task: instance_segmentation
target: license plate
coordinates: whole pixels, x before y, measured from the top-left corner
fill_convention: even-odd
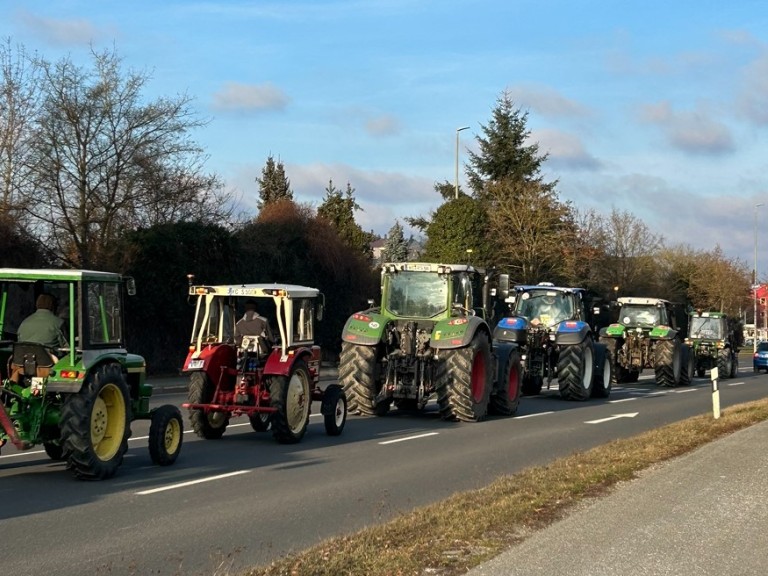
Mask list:
[[[188,365],[188,369],[192,370],[193,369],[200,369],[204,367],[204,360],[200,359],[195,359],[190,361]]]

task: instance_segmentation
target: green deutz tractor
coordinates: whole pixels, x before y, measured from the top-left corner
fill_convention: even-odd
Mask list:
[[[694,359],[695,370],[699,377],[705,376],[706,371],[717,366],[719,378],[733,378],[738,376],[738,348],[737,331],[733,329],[726,314],[719,312],[693,312],[690,316],[688,337],[685,342],[691,347]]]
[[[669,301],[657,298],[635,297],[622,297],[617,299],[618,321],[600,330],[600,341],[606,344],[614,361],[614,382],[619,383],[637,383],[640,373],[647,368],[654,370],[656,382],[659,386],[672,387],[690,385],[693,375],[693,356],[690,352],[690,348],[683,340],[685,332],[683,322],[679,321],[679,308]]]
[[[366,415],[385,415],[392,405],[401,410],[423,410],[430,398],[436,397],[442,419],[473,422],[483,420],[489,412],[509,416],[517,411],[520,393],[520,355],[515,344],[492,345],[490,322],[497,302],[494,285],[499,276],[468,265],[407,262],[383,264],[381,280],[381,305],[356,313],[348,319],[342,334],[343,341],[339,367],[339,379],[347,395],[350,411]]]
[[[50,459],[65,462],[76,477],[83,479],[105,479],[114,475],[127,451],[131,420],[150,419],[149,451],[154,463],[167,466],[176,460],[182,445],[183,424],[179,409],[171,404],[149,409],[152,387],[145,382],[146,368],[144,357],[126,352],[123,328],[123,292],[135,293],[133,279],[110,273],[85,270],[25,269],[1,268],[0,273],[0,372],[3,376],[0,391],[0,446],[10,441],[20,451],[42,444]],[[60,318],[66,345],[50,348],[39,343],[18,341],[17,332],[22,321],[33,312],[40,301],[53,302],[51,312]]]

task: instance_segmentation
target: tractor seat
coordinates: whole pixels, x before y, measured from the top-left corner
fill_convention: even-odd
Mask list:
[[[12,354],[9,361],[9,372],[13,380],[18,381],[19,376],[28,377],[47,377],[55,363],[54,357],[49,349],[42,344],[31,342],[18,342],[13,344]]]

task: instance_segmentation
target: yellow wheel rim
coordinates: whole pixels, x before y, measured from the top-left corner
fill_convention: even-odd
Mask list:
[[[181,437],[181,428],[177,419],[176,418],[172,418],[166,427],[164,437],[164,443],[165,451],[169,454],[173,454],[178,450]]]
[[[91,441],[94,452],[100,460],[106,461],[115,456],[121,446],[125,432],[126,412],[126,406],[124,397],[119,387],[114,384],[107,384],[100,391],[95,401],[91,414]]]

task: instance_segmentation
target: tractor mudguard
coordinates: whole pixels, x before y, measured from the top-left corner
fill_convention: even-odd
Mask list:
[[[651,331],[649,335],[652,339],[665,340],[671,340],[677,337],[677,330],[665,325],[659,325],[654,327]]]
[[[614,323],[600,330],[600,337],[624,337],[626,328],[623,324],[618,323]]]
[[[586,322],[575,320],[570,320],[559,323],[555,338],[555,344],[560,345],[575,345],[580,343],[586,339],[590,332],[590,327]]]
[[[507,317],[502,318],[494,329],[493,334],[493,340],[501,342],[510,342],[520,344],[526,343],[529,324],[527,318],[520,316]]]
[[[482,318],[475,316],[467,316],[465,317],[454,317],[438,321],[435,325],[432,332],[430,342],[430,347],[434,349],[446,349],[461,348],[469,345],[475,334],[480,328],[488,326]]]
[[[494,344],[493,353],[497,360],[497,373],[494,382],[498,383],[503,382],[506,377],[506,366],[510,355],[514,351],[519,350],[519,346],[514,343],[505,342]]]
[[[389,321],[387,317],[381,314],[369,310],[353,314],[346,322],[342,332],[342,340],[348,342],[359,345],[374,345],[379,343],[383,337],[384,331]]]
[[[303,359],[306,363],[311,375],[317,380],[321,353],[320,347],[315,345],[311,347],[302,347],[283,357],[279,348],[275,348],[269,356],[266,361],[263,372],[263,376],[289,376],[297,359]]]

